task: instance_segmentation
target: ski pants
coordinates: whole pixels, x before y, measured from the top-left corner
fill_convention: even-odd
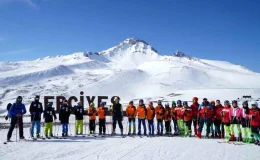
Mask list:
[[[184,121],[185,125],[185,126],[184,130],[185,134],[190,134],[190,136],[192,131],[191,128],[192,124],[192,120],[188,121]]]
[[[243,131],[243,135],[244,133],[243,137],[245,138],[249,138],[251,135],[250,127],[250,123],[249,119],[242,119],[241,123]]]
[[[259,127],[253,126],[251,126],[251,131],[253,136],[255,140],[260,140]]]
[[[213,135],[214,133],[214,123],[211,123],[210,127],[210,131]]]
[[[234,129],[235,125],[236,125],[238,132],[238,134],[241,134],[241,131],[240,124],[231,124],[230,128],[230,132],[232,136],[233,135],[235,134]]]
[[[115,131],[117,122],[118,123],[119,127],[122,133],[123,129],[122,120],[122,117],[115,117],[114,115],[113,120],[113,131]]]
[[[183,119],[179,119],[181,120],[177,120],[178,127],[180,131],[184,131],[184,123]]]
[[[34,134],[34,129],[36,125],[36,134],[40,134],[40,130],[41,126],[40,127],[41,123],[40,121],[32,121],[32,124],[30,132],[31,136],[35,135]]]
[[[83,120],[76,120],[75,131],[77,134],[78,132],[79,130],[82,135],[83,131]]]
[[[193,121],[193,126],[195,134],[196,136],[197,134],[198,126],[198,122],[197,118],[193,118],[192,123]]]
[[[49,122],[45,123],[45,129],[44,134],[47,135],[49,134],[47,133],[52,134],[53,134],[53,122]]]
[[[220,135],[221,133],[221,131],[225,130],[223,129],[220,130],[221,120],[214,120],[215,131],[215,135]],[[223,125],[222,124],[222,126],[223,126]]]
[[[141,125],[143,125],[144,134],[146,135],[146,124],[145,120],[147,119],[138,119],[138,134],[141,134]]]
[[[129,131],[127,132],[131,133],[132,127],[133,124],[133,133],[136,133],[136,122],[135,124],[136,119],[134,118],[128,118],[129,126]]]
[[[230,137],[230,123],[223,123],[225,132],[225,136],[226,138]]]
[[[94,132],[95,134],[96,127],[95,120],[89,120],[89,130],[90,132]]]
[[[162,134],[163,132],[163,120],[161,119],[157,119],[157,134]]]
[[[99,134],[102,134],[102,130],[104,135],[106,132],[106,123],[105,119],[99,119]]]
[[[149,135],[154,135],[154,120],[148,120],[148,123]]]
[[[173,119],[174,131],[174,132],[178,132],[179,130],[177,122],[177,120]]]
[[[206,132],[207,134],[210,133],[210,128],[212,120],[211,118],[200,118],[199,126],[198,131],[201,132],[202,132],[204,124],[206,125]]]
[[[62,133],[64,133],[68,134],[68,123],[62,123]]]
[[[167,121],[165,121],[165,126],[166,134],[171,134],[171,120]]]
[[[11,119],[11,124],[7,135],[7,139],[10,139],[12,135],[12,133],[15,127],[16,124],[18,128],[19,125],[19,136],[22,137],[23,137],[23,118],[21,117],[12,116]]]

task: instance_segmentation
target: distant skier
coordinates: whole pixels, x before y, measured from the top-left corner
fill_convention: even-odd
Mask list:
[[[89,133],[91,134],[95,134],[96,132],[95,133],[96,129],[96,117],[97,111],[95,107],[95,104],[93,103],[91,103],[89,109],[88,108],[89,122]]]
[[[147,116],[148,126],[149,132],[149,136],[154,136],[154,122],[155,112],[155,108],[153,106],[153,102],[149,102],[149,104],[147,108],[146,107],[147,111]]]
[[[210,127],[212,122],[212,117],[213,109],[207,99],[208,98],[204,98],[203,101],[198,110],[199,112],[199,120],[200,118],[198,133],[198,138],[200,138],[203,136],[201,135],[203,128],[204,124],[206,124],[206,137],[209,138]]]
[[[259,125],[260,116],[259,109],[256,107],[258,107],[258,103],[256,102],[255,101],[252,105],[252,109],[250,109],[249,117],[250,119],[250,124],[251,128],[252,136],[249,140],[250,143],[255,143],[255,144],[260,146],[260,140],[259,127],[260,123]]]
[[[172,101],[171,114],[172,119],[174,128],[174,135],[178,135],[179,131],[177,121],[177,116],[175,108],[176,110],[176,102],[174,101]]]
[[[12,105],[11,103],[8,103],[6,110],[7,108],[7,114],[5,118],[5,120],[8,120],[8,113]]]
[[[145,137],[146,135],[146,118],[147,114],[146,105],[145,107],[143,99],[140,99],[139,101],[139,105],[137,106],[136,113],[138,117],[138,135],[141,135],[141,124],[143,127]]]
[[[248,134],[251,132],[250,129],[250,123],[249,116],[250,110],[248,104],[247,100],[246,102],[245,100],[242,105],[243,105],[242,114],[243,115],[242,118],[241,123],[244,135],[243,135],[244,137],[243,142],[248,142],[249,139],[251,135]]]
[[[121,135],[123,135],[123,127],[122,123],[123,119],[123,108],[121,104],[119,102],[119,98],[117,97],[116,96],[114,100],[115,102],[111,107],[110,111],[112,112],[113,123],[113,127],[112,134],[115,134],[116,125],[118,122],[119,127],[121,131]]]
[[[168,102],[167,104],[166,102],[165,107],[164,114],[165,128],[166,131],[165,132],[166,135],[171,135],[172,131],[171,133],[171,109]]]
[[[64,100],[59,112],[59,119],[62,125],[62,137],[67,137],[68,135],[68,129],[69,119],[71,112],[71,108],[68,104],[68,101],[66,100]]]
[[[214,117],[215,133],[215,137],[222,138],[220,137],[224,138],[224,125],[222,125],[221,118],[221,114],[223,107],[220,102],[220,100],[216,100],[216,105],[214,109]]]
[[[83,133],[83,123],[84,111],[85,113],[84,108],[82,102],[80,101],[77,106],[76,105],[74,109],[75,119],[76,117],[75,131],[76,135],[80,135],[78,134],[82,135]]]
[[[136,108],[133,103],[133,101],[130,101],[129,104],[126,109],[126,116],[128,117],[128,121],[129,125],[128,124],[129,129],[128,131],[128,135],[131,135],[132,126],[133,126],[133,132],[132,134],[135,135],[136,133],[136,125],[135,121],[137,120],[135,120],[136,114]]]
[[[106,116],[104,106],[105,106],[105,102],[101,102],[99,107],[97,111],[99,119],[99,135],[102,135],[102,131],[103,131],[103,135],[107,134],[106,133]]]
[[[37,94],[34,100],[31,104],[29,110],[29,111],[31,115],[31,121],[32,125],[31,127],[30,134],[33,139],[34,135],[34,129],[36,125],[36,134],[37,138],[40,138],[40,134],[41,122],[41,115],[43,112],[43,108],[42,103],[38,100],[40,100],[40,96],[38,95]]]
[[[55,122],[57,118],[56,115],[54,108],[52,107],[53,103],[51,102],[49,102],[43,113],[43,116],[45,120],[45,132],[44,130],[45,137],[49,137],[48,136],[52,137],[54,136],[53,133],[53,117]]]
[[[159,99],[157,104],[159,105],[155,108],[156,117],[157,121],[157,135],[162,135],[163,133],[163,121],[164,111],[164,107],[162,105],[161,99],[160,101]]]
[[[234,141],[238,140],[239,141],[243,141],[242,137],[241,126],[240,128],[241,121],[243,117],[242,112],[243,110],[241,108],[240,109],[236,100],[233,100],[232,103],[232,108],[230,108],[230,119],[231,125],[230,129],[231,133],[231,139],[230,137],[229,141]],[[238,137],[236,140],[234,129],[235,124],[237,126],[238,136]]]
[[[222,122],[222,123],[224,126],[225,131],[225,135],[222,135],[222,139],[224,136],[224,138],[228,138],[229,140],[230,136],[230,110],[231,106],[228,100],[227,100],[225,101],[224,102],[224,106],[221,112]]]
[[[199,106],[198,99],[197,97],[193,97],[192,102],[193,100],[193,104],[191,105],[192,113],[192,118],[194,131],[194,135],[197,136],[198,126],[198,110]]]
[[[19,133],[20,139],[24,139],[23,130],[23,115],[26,114],[26,110],[25,106],[22,102],[22,97],[20,96],[18,96],[16,100],[16,103],[12,104],[12,105],[9,111],[8,116],[10,119],[11,117],[11,123],[7,136],[7,141],[10,141],[10,139],[12,135],[13,130],[16,124],[17,125],[19,126]]]
[[[191,137],[192,129],[191,130],[192,120],[193,113],[192,112],[192,108],[188,106],[188,102],[186,101],[184,101],[183,104],[184,109],[181,111],[184,113],[180,113],[184,115],[185,133],[184,131],[185,136]]]
[[[183,118],[184,120],[184,115],[182,113],[183,110],[182,101],[180,100],[177,101],[177,106],[175,110],[176,110],[177,118],[177,122],[179,130],[179,131],[178,135],[179,134],[183,135],[184,133],[184,123]]]

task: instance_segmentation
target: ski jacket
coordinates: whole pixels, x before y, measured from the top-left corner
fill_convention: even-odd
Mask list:
[[[74,113],[76,120],[83,120],[84,115],[83,117],[84,113],[84,107],[82,106],[77,105],[76,107],[75,105],[74,112]]]
[[[106,118],[105,111],[104,107],[100,106],[97,111],[99,119],[105,119]]]
[[[158,105],[155,109],[156,115],[156,119],[163,119],[164,113],[164,107],[162,105]]]
[[[53,122],[53,116],[55,120],[57,119],[56,114],[53,107],[46,107],[46,108],[43,113],[43,116],[45,120],[45,123],[48,123]]]
[[[182,114],[183,108],[183,106],[181,105],[179,106],[178,106],[175,108],[177,117],[175,118],[178,120],[183,120],[184,116],[184,114]]]
[[[176,115],[177,117],[176,113],[176,109],[175,111],[176,107],[171,107],[171,114],[172,120],[176,120]]]
[[[250,125],[253,127],[258,127],[259,126],[260,116],[258,109],[250,109],[249,116],[249,117],[251,121]]]
[[[216,105],[214,108],[214,119],[217,120],[221,120],[222,117],[221,114],[223,107],[221,104],[220,105]]]
[[[123,109],[121,104],[119,103],[117,104],[113,104],[111,109],[113,117],[121,118],[122,120],[123,114]]]
[[[95,120],[96,118],[97,111],[96,110],[94,107],[90,107],[88,110],[89,120]]]
[[[164,116],[164,120],[167,121],[171,121],[171,109],[172,108],[169,107],[165,108]]]
[[[229,105],[225,105],[227,106],[224,106],[221,112],[222,120],[223,123],[230,123],[230,110],[231,106]]]
[[[147,120],[153,120],[155,116],[155,108],[150,106],[149,106],[146,108],[147,112]]]
[[[192,117],[195,119],[199,118],[198,117],[198,112],[199,104],[198,103],[194,103],[191,105],[192,113]]]
[[[136,113],[139,119],[145,119],[147,114],[147,111],[145,105],[139,106],[141,105],[137,106]]]
[[[231,121],[232,124],[232,121],[236,120],[235,119],[239,121],[241,121],[243,117],[243,113],[242,115],[243,111],[241,108],[238,107],[236,108],[231,107],[233,108],[230,108],[230,112],[229,117]]]
[[[136,115],[136,107],[132,105],[128,105],[126,109],[126,116],[129,118],[134,118]]]
[[[71,107],[67,105],[62,105],[59,112],[59,119],[63,125],[63,123],[69,123],[69,119],[71,112]]]
[[[183,114],[184,118],[184,121],[191,121],[193,117],[193,115],[192,108],[190,107],[186,108],[188,109],[183,108],[185,109],[181,110],[182,113],[180,114]]]
[[[11,107],[8,114],[11,118],[11,116],[17,116],[15,115],[20,114],[23,115],[27,113],[25,112],[27,112],[24,104],[22,103],[14,103]]]
[[[37,101],[33,101],[30,106],[29,111],[31,115],[31,121],[40,121],[41,119],[41,115],[43,112],[43,107],[41,102]]]
[[[213,115],[213,110],[212,106],[208,103],[209,104],[201,104],[199,107],[199,117],[202,118],[212,119]]]

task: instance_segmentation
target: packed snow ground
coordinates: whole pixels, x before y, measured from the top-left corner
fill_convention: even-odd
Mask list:
[[[256,160],[260,159],[259,147],[252,144],[243,145],[239,145],[220,143],[216,143],[223,140],[211,139],[198,139],[193,137],[189,138],[179,137],[158,137],[150,138],[146,137],[142,138],[138,137],[134,138],[130,137],[125,138],[108,136],[104,138],[98,137],[73,137],[66,139],[51,139],[32,141],[11,142],[6,145],[2,144],[0,146],[0,159],[6,159],[10,160],[21,159],[31,160],[54,159],[62,159],[66,160],[71,159],[77,160],[82,159],[105,160],[115,159],[126,160],[136,159],[141,160],[149,159],[154,160],[162,159],[188,160],[186,159],[201,160]],[[0,131],[1,142],[6,141],[7,128]],[[28,138],[29,134],[29,128],[25,128],[25,137]],[[107,125],[109,132],[111,132],[111,124]],[[74,123],[71,123],[71,129],[73,133]],[[15,140],[15,131],[14,129],[12,140]],[[125,128],[127,123],[125,118],[124,126]],[[59,136],[61,133],[61,127],[59,130]],[[56,127],[56,134],[58,129]],[[116,133],[119,133],[118,129]]]

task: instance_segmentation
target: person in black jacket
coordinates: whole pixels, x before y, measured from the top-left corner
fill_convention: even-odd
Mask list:
[[[31,115],[31,120],[32,124],[30,132],[32,138],[33,136],[34,138],[34,128],[36,124],[36,134],[38,139],[40,136],[40,132],[41,116],[42,112],[43,114],[43,109],[42,104],[43,103],[39,102],[40,98],[41,97],[37,95],[35,98],[35,100],[31,103],[29,111]]]
[[[123,127],[122,123],[123,119],[123,110],[122,106],[119,102],[119,98],[117,97],[115,97],[115,102],[111,107],[110,111],[112,112],[113,120],[113,129],[112,134],[115,134],[116,124],[118,122],[119,127],[121,131],[121,135],[123,135]]]
[[[46,137],[48,137],[48,133],[49,131],[49,136],[52,137],[53,137],[53,116],[54,118],[55,122],[57,118],[53,107],[52,108],[53,103],[51,102],[50,101],[47,105],[47,106],[44,111],[43,116],[45,120],[45,129],[44,133]]]
[[[7,106],[7,113],[8,113],[10,109],[12,105],[10,102]],[[8,114],[7,114],[5,118],[5,120],[8,120]]]
[[[83,121],[84,109],[82,103],[83,102],[79,102],[77,106],[75,106],[74,111],[75,116],[76,120],[75,130],[76,134],[76,135],[81,134],[83,134]],[[81,132],[78,132],[79,131]]]
[[[59,112],[59,119],[62,125],[62,137],[68,136],[68,129],[69,119],[71,112],[71,108],[72,107],[68,106],[68,104],[67,100],[64,100]]]

